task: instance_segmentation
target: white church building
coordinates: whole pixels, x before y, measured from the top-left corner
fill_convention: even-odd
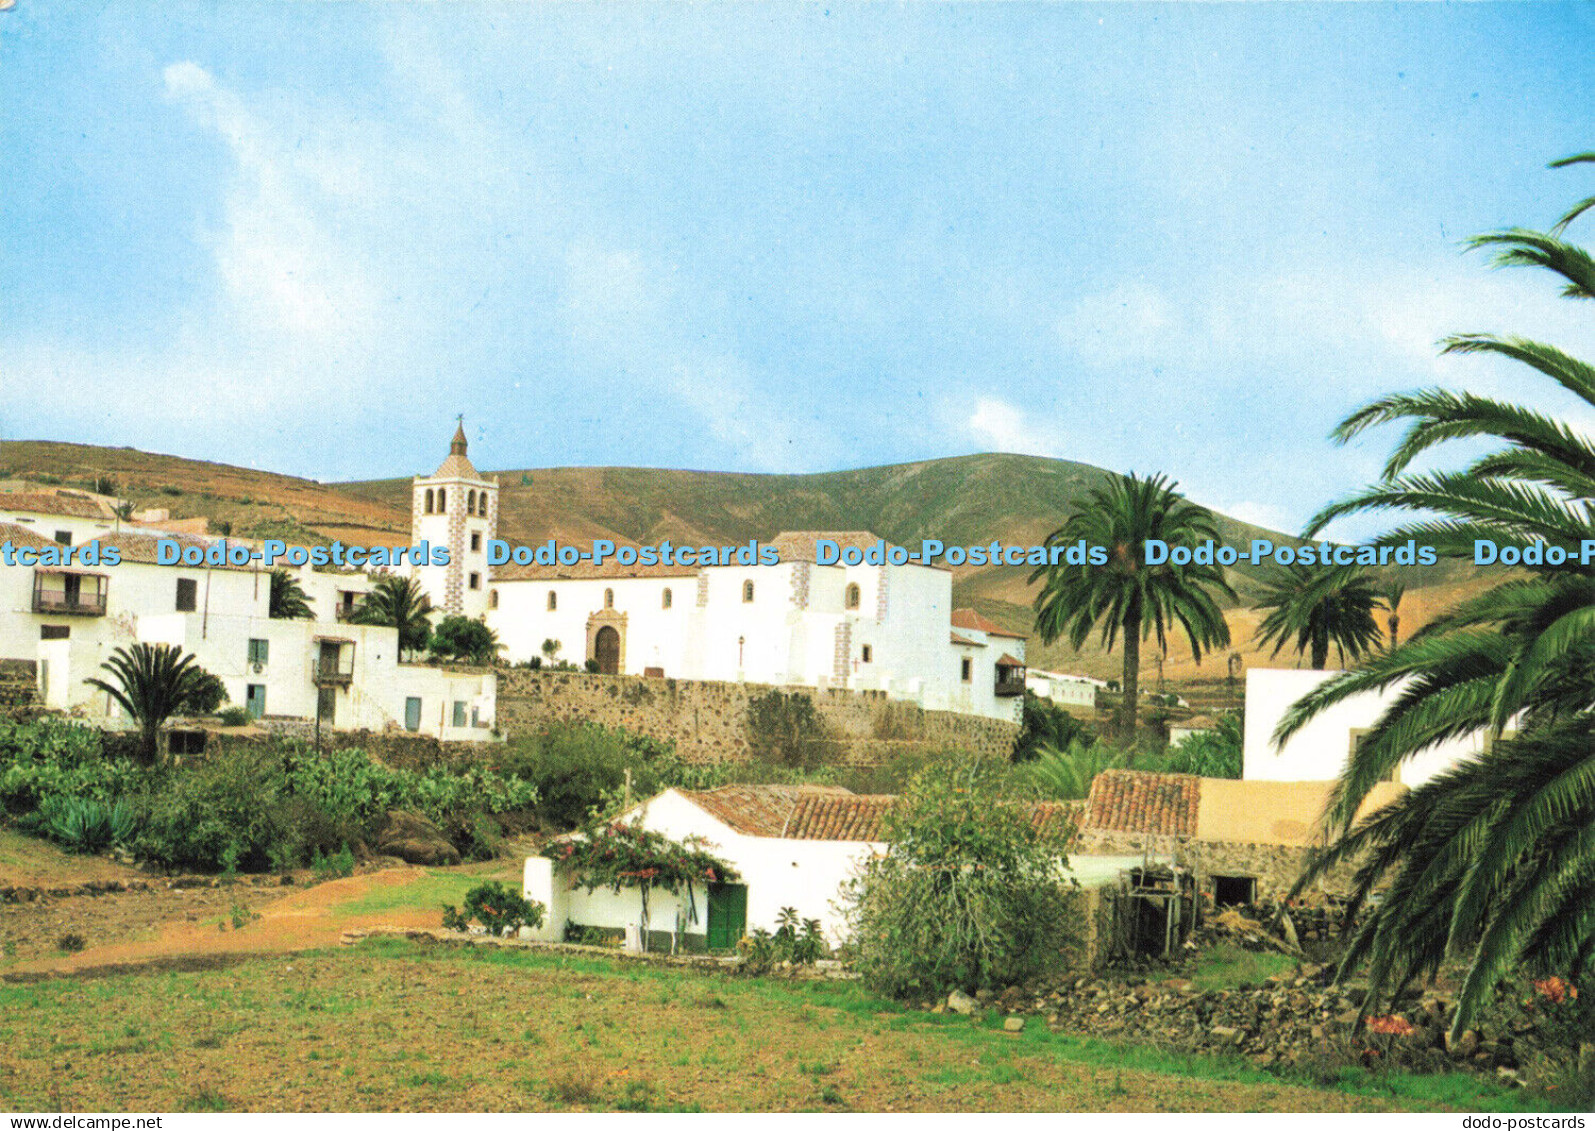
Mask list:
[[[433,475],[415,478],[412,487],[412,539],[449,547],[449,566],[411,569],[443,613],[485,618],[503,646],[502,658],[514,664],[545,656],[544,642],[558,642],[552,657],[603,673],[875,691],[929,708],[1018,720],[1025,685],[1024,638],[968,610],[953,610],[950,571],[921,565],[819,565],[815,546],[821,538],[864,551],[880,541],[869,532],[783,532],[772,541],[780,556],[779,565],[623,566],[613,562],[489,567],[488,543],[496,537],[499,483],[480,474],[468,458],[466,436],[459,428],[446,459]]]

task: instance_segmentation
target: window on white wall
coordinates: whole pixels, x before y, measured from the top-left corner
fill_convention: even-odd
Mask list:
[[[614,593],[613,589],[607,588],[604,590],[603,601],[605,609],[613,608],[614,604]]]
[[[742,599],[744,603],[752,603],[754,600],[755,587],[753,581],[749,580],[743,583],[742,594]]]
[[[546,607],[548,611],[555,611],[557,608],[557,593],[551,589],[547,595]]]
[[[664,610],[672,608],[673,596],[670,588],[665,588],[662,593],[661,606]]]
[[[860,585],[853,583],[847,586],[845,592],[845,607],[850,610],[859,609],[861,601],[861,594]]]

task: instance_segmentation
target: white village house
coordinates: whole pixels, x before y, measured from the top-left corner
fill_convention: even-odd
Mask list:
[[[1243,780],[1288,782],[1330,781],[1338,777],[1360,738],[1370,730],[1399,693],[1395,690],[1360,694],[1324,711],[1277,749],[1272,739],[1276,728],[1293,703],[1340,672],[1305,669],[1254,669],[1247,671],[1243,741]],[[1392,780],[1410,786],[1419,785],[1461,760],[1482,751],[1486,740],[1481,732],[1435,744],[1398,767]]]
[[[157,539],[171,538],[183,546],[207,549],[217,540],[151,528],[119,528],[114,516],[96,517],[71,496],[0,495],[0,515],[17,521],[0,523],[0,541],[40,553],[93,542],[120,552],[119,564],[25,565],[0,566],[0,658],[34,661],[42,705],[91,718],[120,718],[120,711],[108,695],[84,682],[91,677],[106,678],[102,665],[117,648],[141,642],[175,644],[194,654],[200,666],[221,679],[231,701],[256,718],[319,723],[339,730],[401,728],[449,740],[482,740],[494,717],[496,681],[492,674],[399,663],[395,629],[347,624],[343,621],[371,580],[362,574],[297,571],[317,616],[313,621],[269,618],[269,572],[256,565],[163,566],[156,563]]]
[[[708,851],[738,870],[736,882],[698,885],[689,906],[688,893],[650,892],[647,924],[649,948],[667,949],[678,924],[685,949],[730,949],[742,935],[760,928],[775,932],[782,909],[792,907],[802,919],[818,919],[827,942],[833,946],[847,938],[845,915],[849,884],[869,858],[887,852],[881,820],[898,798],[891,795],[860,795],[836,786],[732,785],[704,791],[670,789],[617,816],[617,821],[634,821],[679,843],[693,835],[708,841]],[[545,905],[544,927],[527,933],[548,940],[561,940],[567,924],[630,933],[640,941],[642,924],[641,894],[634,888],[585,890],[560,870],[552,856],[531,856],[524,863],[523,895]],[[1140,852],[1133,855],[1070,855],[1069,868],[1083,887],[1115,883],[1121,871],[1148,858]],[[1029,806],[1038,826],[1053,828],[1071,824],[1078,805],[1046,801]]]

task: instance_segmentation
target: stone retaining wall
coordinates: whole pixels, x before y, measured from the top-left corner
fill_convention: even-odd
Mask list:
[[[37,704],[37,669],[34,661],[11,659],[0,660],[0,715],[25,715],[31,713]]]
[[[744,760],[751,756],[746,722],[748,703],[774,689],[770,685],[536,671],[516,669],[499,672],[497,724],[511,738],[551,721],[587,721],[675,742],[678,754],[688,761],[702,762]],[[900,753],[954,747],[987,755],[1007,757],[1018,734],[1018,726],[1008,721],[920,708],[914,704],[891,700],[883,693],[796,687],[780,689],[808,695],[821,718],[842,743],[849,763],[877,765]]]
[[[1196,872],[1199,890],[1211,893],[1213,876],[1253,877],[1256,899],[1282,899],[1288,894],[1305,868],[1312,850],[1303,846],[1198,840],[1190,837],[1173,837],[1088,829],[1079,833],[1073,852],[1124,856],[1147,852],[1161,856],[1171,856],[1180,864]],[[1338,866],[1313,886],[1313,892],[1341,897],[1350,892],[1355,863]]]

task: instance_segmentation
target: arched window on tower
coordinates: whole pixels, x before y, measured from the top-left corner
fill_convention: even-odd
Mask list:
[[[661,608],[668,609],[672,608],[673,597],[671,589],[667,587],[662,592]]]
[[[466,515],[474,515],[476,507],[476,498],[474,490],[468,490],[466,498]]]
[[[614,602],[614,592],[612,588],[606,588],[604,591],[604,606],[607,610],[613,608]]]
[[[752,603],[754,600],[754,594],[755,590],[753,581],[749,580],[744,582],[742,592],[742,599],[744,603]]]
[[[851,583],[846,587],[845,594],[845,607],[850,610],[855,610],[860,607],[861,599],[861,593],[860,586],[856,583]]]
[[[489,590],[488,607],[496,610],[499,606],[499,593],[497,589],[493,589]]]
[[[424,513],[429,515],[434,513],[434,491],[430,488],[425,491],[424,504]]]
[[[439,488],[437,491],[437,504],[436,513],[441,514],[446,513],[446,497],[447,493],[445,488]]]

